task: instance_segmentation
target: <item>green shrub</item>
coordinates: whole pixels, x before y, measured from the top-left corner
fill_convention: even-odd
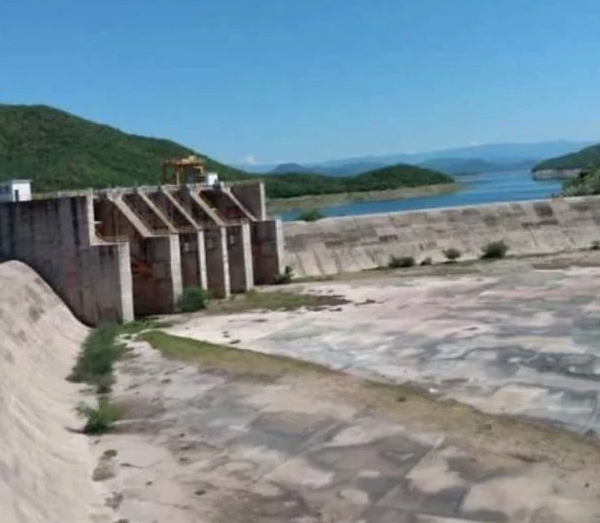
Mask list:
[[[462,255],[461,251],[456,248],[452,247],[445,249],[443,252],[445,256],[449,262],[454,262],[459,259]]]
[[[293,270],[291,266],[286,266],[283,273],[277,274],[274,279],[274,283],[278,285],[290,284],[294,276]]]
[[[426,257],[421,261],[419,265],[422,266],[428,266],[432,265],[433,262],[431,257]]]
[[[94,407],[84,403],[79,404],[77,411],[79,415],[86,418],[86,422],[82,432],[88,434],[103,434],[109,431],[122,414],[121,409],[112,403],[109,398],[105,396],[101,396],[98,400],[98,405]]]
[[[67,379],[75,383],[85,383],[96,386],[100,394],[110,392],[113,382],[113,369],[115,362],[126,353],[124,346],[116,341],[118,326],[111,324],[105,324],[99,326],[90,333],[84,342],[73,370]]]
[[[600,250],[600,242],[599,240],[595,240],[591,243],[590,248],[590,250]]]
[[[504,258],[509,250],[509,246],[502,240],[494,241],[489,243],[482,248],[482,252],[481,259],[497,259]]]
[[[414,257],[410,256],[403,256],[399,257],[395,256],[391,256],[388,266],[390,268],[407,268],[415,266],[415,261]]]
[[[183,291],[178,302],[178,306],[181,312],[187,313],[196,312],[204,309],[208,306],[209,300],[207,291],[199,287],[186,287]]]
[[[309,222],[317,221],[325,217],[321,210],[317,209],[311,209],[301,212],[298,217],[298,220]]]

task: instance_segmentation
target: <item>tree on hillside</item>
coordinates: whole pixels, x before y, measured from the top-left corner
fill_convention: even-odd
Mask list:
[[[57,109],[45,106],[0,105],[0,181],[12,178],[31,178],[36,192],[66,189],[101,188],[112,186],[153,185],[159,183],[162,162],[167,159],[184,157],[194,154],[205,158],[207,170],[217,172],[222,179],[227,181],[264,179],[267,196],[271,198],[286,198],[299,196],[382,190],[453,182],[452,178],[433,170],[407,165],[399,165],[375,170],[351,177],[334,177],[309,173],[287,173],[263,176],[253,175],[218,162],[189,148],[168,140],[128,134],[109,126],[92,122]]]

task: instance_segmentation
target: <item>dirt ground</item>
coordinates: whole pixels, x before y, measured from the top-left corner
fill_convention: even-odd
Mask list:
[[[343,282],[308,283],[301,288],[306,292],[345,296],[347,302],[315,310],[255,311],[223,316],[206,314],[176,319],[163,336],[132,339],[133,356],[120,364],[114,397],[128,412],[114,433],[94,439],[98,462],[95,479],[114,494],[107,502],[115,508],[115,521],[143,522],[450,523],[518,522],[531,523],[600,522],[600,449],[595,431],[599,373],[597,344],[600,314],[593,289],[600,283],[599,256],[593,252],[579,257],[506,261],[484,266],[431,268],[411,275],[401,272]],[[247,348],[270,354],[296,357],[330,367],[301,365],[243,350]],[[217,348],[183,342],[172,335],[235,346],[220,356]],[[164,348],[165,358],[144,339]]]

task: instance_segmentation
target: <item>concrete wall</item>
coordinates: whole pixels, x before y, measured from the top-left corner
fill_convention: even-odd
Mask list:
[[[267,219],[266,214],[266,201],[264,183],[262,182],[258,182],[256,183],[243,183],[231,186],[231,191],[257,220],[261,221]]]
[[[274,276],[280,274],[284,271],[284,243],[282,222],[279,220],[267,220],[269,221],[255,222],[251,223],[252,253],[253,258],[254,276],[256,284],[272,284],[274,281]]]
[[[227,225],[227,244],[229,264],[229,269],[231,292],[236,293],[246,292],[254,287],[254,279],[250,227],[248,223]]]
[[[592,241],[600,239],[600,197],[580,197],[467,207],[325,219],[313,223],[299,222],[283,223],[287,262],[299,276],[311,276],[360,271],[387,264],[391,255],[415,257],[417,262],[430,256],[436,261],[445,260],[442,251],[450,246],[460,249],[465,259],[479,257],[482,246],[493,240],[505,240],[509,246],[511,254],[549,253],[589,247]]]
[[[150,207],[145,199],[141,195],[133,193],[135,194],[127,194],[123,196],[123,199],[132,211],[140,217],[145,225],[153,232],[157,234],[168,234],[171,232],[166,224],[161,220],[161,216],[155,212],[154,208]]]
[[[106,200],[99,201],[97,199],[94,203],[94,216],[100,223],[98,228],[98,232],[100,236],[110,242],[114,238],[135,238],[140,241],[142,238],[131,223],[119,211],[110,201]],[[138,249],[132,245],[131,253],[134,257],[139,255]]]
[[[207,281],[209,290],[214,297],[223,298],[229,297],[231,293],[229,262],[226,228],[215,226],[204,230],[204,238],[206,253]]]
[[[131,274],[129,259],[129,247],[128,243],[96,244],[93,235],[93,204],[90,195],[57,199],[37,200],[26,202],[0,204],[0,261],[15,259],[25,263],[39,273],[65,302],[77,317],[91,326],[103,320],[131,321],[133,317]]]
[[[180,246],[182,270],[182,283],[183,287],[198,286],[204,289],[208,289],[206,258],[204,235],[202,230],[197,232],[189,233],[180,235]]]
[[[148,238],[143,241],[145,254],[144,261],[150,268],[152,272],[151,278],[143,275],[133,278],[133,296],[135,315],[160,314],[173,313],[176,309],[177,303],[182,292],[182,281],[181,258],[179,236],[173,235],[165,237]]]

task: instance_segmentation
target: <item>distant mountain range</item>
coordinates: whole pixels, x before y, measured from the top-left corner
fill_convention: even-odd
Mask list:
[[[302,164],[292,163],[277,165],[267,165],[239,166],[249,171],[264,174],[276,174],[286,172],[308,172],[339,176],[355,175],[366,171],[400,163],[418,165],[438,170],[453,175],[521,169],[529,169],[542,160],[571,153],[593,144],[595,142],[581,142],[558,140],[553,141],[526,143],[506,143],[488,144],[418,153],[403,153],[387,155],[358,157]],[[287,170],[293,166],[293,171]]]
[[[39,192],[85,188],[103,188],[159,184],[161,179],[161,166],[165,159],[196,155],[202,157],[208,172],[216,172],[223,181],[257,181],[266,178],[265,191],[268,198],[274,199],[345,193],[378,191],[428,185],[451,184],[453,179],[443,173],[411,165],[397,165],[367,172],[359,176],[339,177],[301,173],[271,176],[257,175],[233,168],[195,151],[169,140],[129,134],[118,129],[91,121],[52,107],[41,105],[9,105],[0,103],[0,181],[16,178],[32,179],[34,191]],[[297,170],[302,167],[293,165],[284,168]]]
[[[534,166],[533,171],[554,170],[558,170],[579,169],[593,166],[597,167],[600,166],[600,144],[597,144],[563,155],[548,159]]]
[[[478,158],[437,158],[417,164],[420,166],[439,171],[454,176],[507,171],[528,170],[538,163],[536,159],[513,160],[502,161],[500,160],[491,161]]]
[[[317,165],[313,164],[305,166],[295,163],[286,163],[278,165],[274,168],[263,172],[265,174],[300,173],[315,173],[333,176],[351,176],[383,168],[393,164],[386,164],[379,162],[372,162],[361,161],[339,166],[331,166]]]

